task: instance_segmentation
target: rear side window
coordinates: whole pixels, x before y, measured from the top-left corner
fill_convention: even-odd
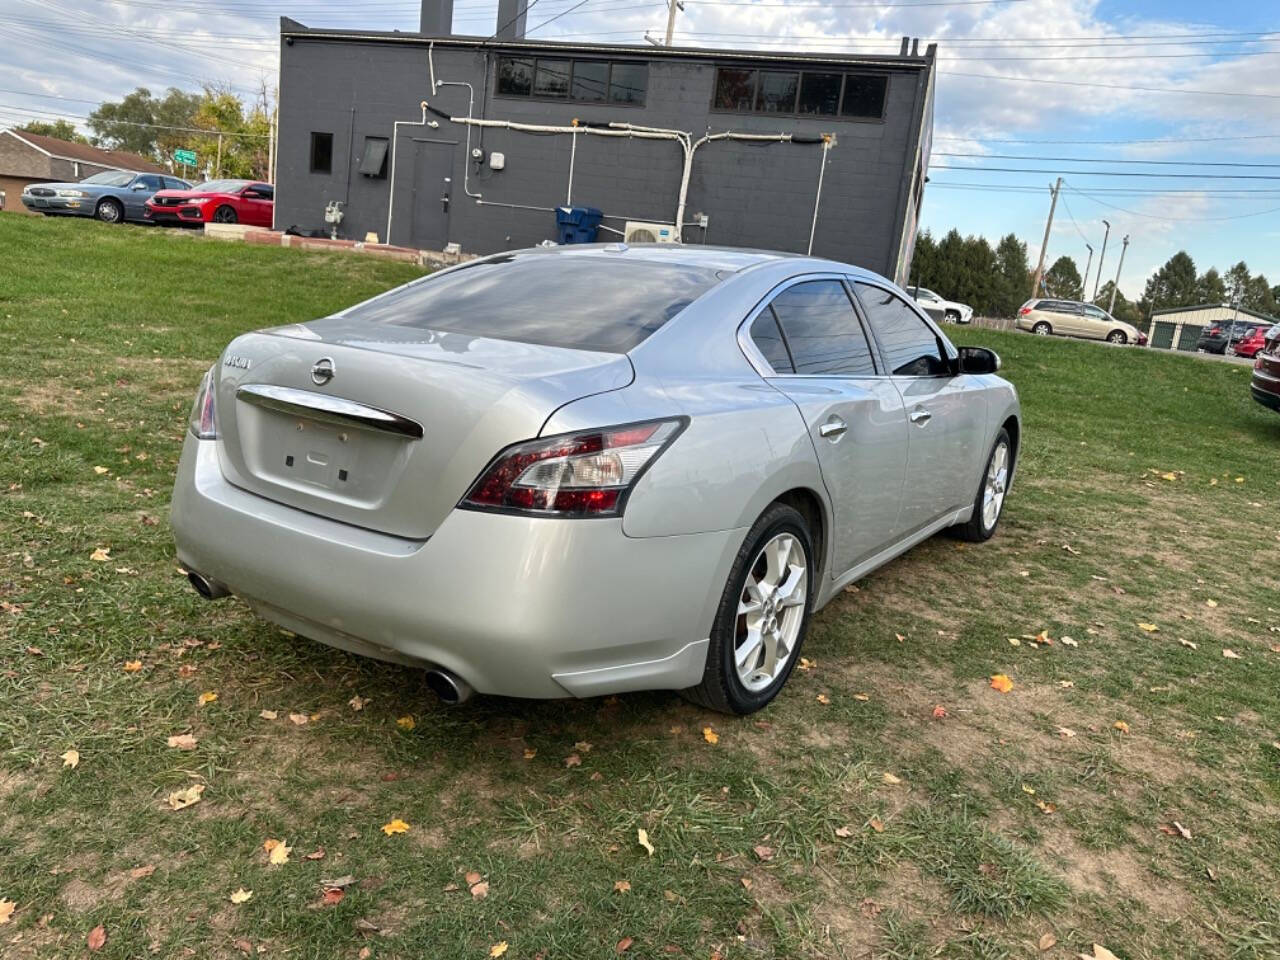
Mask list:
[[[776,316],[771,307],[766,306],[753,323],[750,329],[750,338],[776,373],[795,373],[791,357],[783,340]]]
[[[857,282],[855,287],[873,332],[885,356],[890,373],[899,376],[939,376],[950,372],[949,364],[945,361],[937,335],[905,301],[885,289]]]
[[[475,262],[405,286],[346,311],[343,316],[356,320],[576,349],[622,353],[635,347],[696,299],[720,282],[715,270],[663,262],[539,252],[505,255]]]
[[[1044,300],[1039,302],[1037,309],[1044,311],[1059,313],[1076,314],[1080,312],[1079,305],[1068,301]]]
[[[870,376],[876,374],[870,347],[843,284],[834,280],[814,280],[799,283],[787,288],[772,301],[771,307],[782,330],[796,374],[850,376]]]

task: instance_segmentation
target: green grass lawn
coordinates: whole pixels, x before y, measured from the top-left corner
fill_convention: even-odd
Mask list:
[[[17,906],[0,931],[4,958],[80,957],[101,925],[104,957],[455,958],[511,957],[928,958],[1073,957],[1100,942],[1120,957],[1280,957],[1280,518],[1276,514],[1280,418],[1249,400],[1247,367],[1138,350],[961,329],[959,339],[994,346],[1024,399],[1025,450],[999,535],[983,546],[938,537],[861,582],[814,619],[801,669],[769,710],[742,720],[705,713],[667,692],[563,703],[478,698],[458,710],[439,707],[416,672],[342,654],[255,620],[239,602],[203,603],[176,569],[167,505],[189,405],[199,376],[237,332],[324,314],[417,275],[417,269],[363,258],[221,244],[188,234],[0,215],[0,900]],[[203,786],[197,805],[168,810],[169,795]],[[266,840],[292,847],[285,864],[272,865]],[[1013,678],[1007,695],[990,688],[992,674]],[[195,736],[194,750],[167,746],[179,734]]]

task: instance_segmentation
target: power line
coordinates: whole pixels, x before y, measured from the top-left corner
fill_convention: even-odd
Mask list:
[[[96,121],[103,126],[117,124],[147,128],[212,135],[232,136],[245,138],[268,139],[270,135],[190,127],[175,126],[135,121],[100,118]],[[0,108],[13,115],[24,114],[33,114],[42,115],[53,119],[80,122],[90,122],[90,118],[86,116],[60,113],[16,106],[8,104],[0,104]]]
[[[1120,85],[1093,82],[1010,76],[997,74],[985,74],[950,71],[937,71],[940,75],[965,77],[989,80],[1050,84],[1110,89],[1138,92],[1152,92],[1210,96],[1280,99],[1280,93],[1248,93],[1228,91],[1211,91],[1176,88]]]
[[[977,159],[1021,160],[1047,162],[1064,162],[1097,164],[1101,163],[1151,165],[1196,166],[1243,168],[1280,168],[1280,163],[1264,163],[1190,160],[1154,160],[1111,158],[1089,158],[1050,156],[992,154],[981,154],[954,152],[934,152],[932,156],[957,157],[965,157]]]
[[[1280,211],[1280,207],[1250,213],[1219,217],[1171,217],[1145,213],[1128,209],[1097,198],[1067,183],[1067,189],[1079,195],[1109,208],[1137,217],[1155,220],[1173,222],[1218,222],[1242,219],[1272,214]]]
[[[1252,188],[1248,187],[1191,189],[1181,188],[1091,187],[1090,192],[1095,193],[1122,196],[1196,195],[1230,199],[1249,199],[1256,196],[1280,198],[1280,188]],[[930,178],[929,187],[960,188],[996,192],[1019,192],[1040,195],[1045,191],[1043,186],[1025,184],[1012,184],[976,183],[965,181],[937,180]]]
[[[1089,176],[1167,178],[1205,180],[1280,180],[1280,175],[1242,174],[1161,173],[1145,171],[1061,171],[1039,168],[1005,167],[987,167],[960,165],[931,164],[929,169],[950,170],[961,170],[973,173],[1026,173],[1055,176],[1067,173],[1077,176]]]
[[[1280,139],[1280,133],[1272,134],[1201,137],[1106,139],[1018,139],[975,136],[935,135],[934,140],[985,143],[997,143],[1031,145],[1124,145],[1147,144],[1174,144],[1257,140],[1264,139]]]

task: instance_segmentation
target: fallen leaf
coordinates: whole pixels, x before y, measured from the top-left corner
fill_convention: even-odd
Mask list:
[[[1009,644],[1014,647],[1020,647],[1021,643],[1020,639],[1016,637],[1009,637],[1008,640]]]
[[[142,668],[142,660],[132,660],[126,662],[123,667],[124,672],[139,672]]]
[[[1241,656],[1228,648],[1224,648],[1222,652],[1223,658],[1234,659],[1241,659]]]
[[[249,901],[253,897],[253,892],[240,887],[235,891],[230,894],[229,899],[231,903],[238,905]]]
[[[190,734],[180,734],[167,737],[167,747],[190,751],[196,748],[198,741],[196,737]]]
[[[166,802],[171,810],[180,810],[200,802],[205,786],[201,784],[195,784],[185,789],[174,791],[167,795]]]
[[[647,832],[644,828],[638,828],[637,833],[637,841],[647,852],[649,856],[653,856],[655,852],[655,848],[649,839]]]
[[[840,838],[849,838],[852,834],[852,830],[847,826],[842,826],[835,829],[834,834]]]
[[[713,745],[719,742],[719,736],[710,726],[706,726],[702,730],[703,737],[706,742]]]
[[[323,890],[321,900],[322,905],[328,906],[332,906],[341,902],[345,895],[344,889],[339,887],[330,887]]]
[[[887,785],[894,786],[901,784],[901,779],[889,772],[884,772],[882,775],[882,782]]]
[[[577,767],[581,765],[581,757],[577,754],[570,754],[564,761],[566,767]]]
[[[1214,608],[1218,607],[1218,602],[1213,599],[1206,599],[1205,604],[1207,607]]]
[[[863,702],[867,702],[870,698],[868,694],[862,693],[855,693],[853,696],[856,701]]]
[[[1007,675],[1001,674],[997,674],[990,677],[990,687],[1003,694],[1006,694],[1012,690],[1013,686],[1013,682]]]
[[[1038,942],[1038,949],[1042,952],[1051,949],[1057,942],[1056,936],[1051,933],[1045,933],[1040,938]]]
[[[1130,731],[1130,726],[1124,721],[1118,720],[1113,723],[1113,728],[1115,729],[1123,734],[1128,734]]]
[[[479,882],[483,877],[481,873],[474,871],[469,871],[464,878],[466,883],[469,887]]]
[[[1188,640],[1179,637],[1179,643],[1183,646],[1194,650],[1198,648],[1198,644]]]
[[[356,712],[362,711],[369,700],[358,695],[354,695],[348,702],[349,706]]]
[[[309,721],[310,718],[308,714],[302,713],[289,713],[288,718],[293,724],[299,726],[306,725]]]
[[[872,830],[878,833],[882,833],[884,831],[885,827],[884,823],[878,818],[873,817],[868,822],[868,826],[870,826]]]
[[[935,705],[932,712],[932,718],[936,720],[944,719],[949,715],[945,707],[941,705]]]
[[[1052,645],[1053,643],[1046,630],[1043,630],[1033,638],[1033,642],[1039,645]]]
[[[749,890],[753,887],[753,881],[751,877],[744,876],[740,878],[740,882],[744,889]]]
[[[6,899],[0,899],[0,925],[9,923],[16,907],[16,902]]]
[[[752,849],[759,859],[766,862],[772,860],[775,854],[774,849],[768,846],[762,845],[757,845]]]
[[[1150,633],[1159,632],[1159,627],[1153,623],[1138,622],[1137,625],[1139,629]]]
[[[203,706],[218,700],[218,693],[211,691],[207,691],[200,694],[198,698],[198,705]]]
[[[615,892],[624,893],[631,891],[631,884],[626,880],[617,880],[615,883],[613,888]]]
[[[1045,801],[1041,799],[1037,801],[1037,806],[1044,814],[1053,814],[1056,810],[1056,805]]]
[[[268,860],[271,865],[283,865],[288,863],[292,847],[288,846],[286,841],[282,840],[279,841],[269,840],[267,848],[269,856]]]
[[[1071,647],[1079,647],[1078,641],[1068,636],[1062,636],[1059,641],[1064,645]]]
[[[130,869],[129,873],[131,879],[140,879],[151,875],[155,872],[156,868],[155,864],[147,864]]]
[[[97,548],[90,554],[90,560],[96,562],[108,562],[111,560],[110,553],[110,548]]]
[[[261,719],[268,720],[274,720],[278,718],[278,711],[263,709],[259,715]]]
[[[803,671],[807,671],[811,670],[816,666],[816,662],[805,657],[801,657],[797,667]]]
[[[310,861],[317,861],[323,859],[326,855],[325,848],[321,846],[316,848],[313,852],[304,855],[303,859]]]
[[[624,953],[631,947],[634,942],[634,938],[628,936],[621,939],[616,945],[615,949],[618,954]]]
[[[414,719],[411,715],[406,715],[398,718],[396,722],[398,727],[407,731],[412,731],[416,726]]]
[[[92,467],[95,474],[101,475],[105,474],[109,472],[109,468],[100,465]]]
[[[1070,728],[1059,726],[1057,729],[1058,734],[1065,739],[1076,737],[1076,732]]]
[[[1119,960],[1116,955],[1106,948],[1094,942],[1092,954],[1079,954],[1080,960]]]
[[[474,899],[483,899],[487,897],[489,890],[489,883],[486,881],[481,881],[470,886],[470,892]]]
[[[821,693],[817,695],[816,699],[819,704],[825,705],[829,705],[831,702],[830,698],[825,694]]]
[[[1036,789],[1024,783],[1020,786],[1023,792],[1029,795],[1036,795]]]
[[[524,759],[531,760],[535,758],[537,754],[537,750],[534,748],[525,748],[523,752]]]
[[[895,638],[898,643],[903,643],[906,638],[903,634],[895,633]]]
[[[489,958],[498,958],[503,956],[508,950],[508,941],[500,941],[490,947],[488,955]]]
[[[99,950],[106,944],[107,936],[103,925],[99,924],[91,930],[87,937],[86,942],[88,949],[95,952]]]
[[[381,829],[384,834],[388,836],[405,833],[410,829],[410,825],[401,819],[395,818],[383,826]]]
[[[73,769],[78,766],[80,760],[80,756],[77,750],[73,749],[69,749],[61,755],[64,767]]]
[[[575,742],[574,749],[580,753],[586,753],[591,751],[593,745],[591,743],[584,741]]]

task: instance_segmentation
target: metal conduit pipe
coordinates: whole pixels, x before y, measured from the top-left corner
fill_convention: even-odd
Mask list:
[[[391,161],[389,175],[389,191],[387,224],[385,242],[391,245],[391,233],[394,208],[394,196],[397,146],[399,129],[400,125],[413,126],[426,126],[430,124],[436,124],[436,121],[427,121],[428,102],[424,99],[420,104],[422,113],[420,121],[394,121],[393,126],[393,135],[391,149]]]
[[[439,81],[435,84],[440,87],[449,86],[465,86],[469,92],[468,116],[465,163],[464,168],[464,192],[467,196],[479,200],[482,196],[481,192],[472,193],[469,188],[469,172],[472,161],[471,152],[471,132],[470,127],[474,112],[474,91],[470,82],[458,81]]]

